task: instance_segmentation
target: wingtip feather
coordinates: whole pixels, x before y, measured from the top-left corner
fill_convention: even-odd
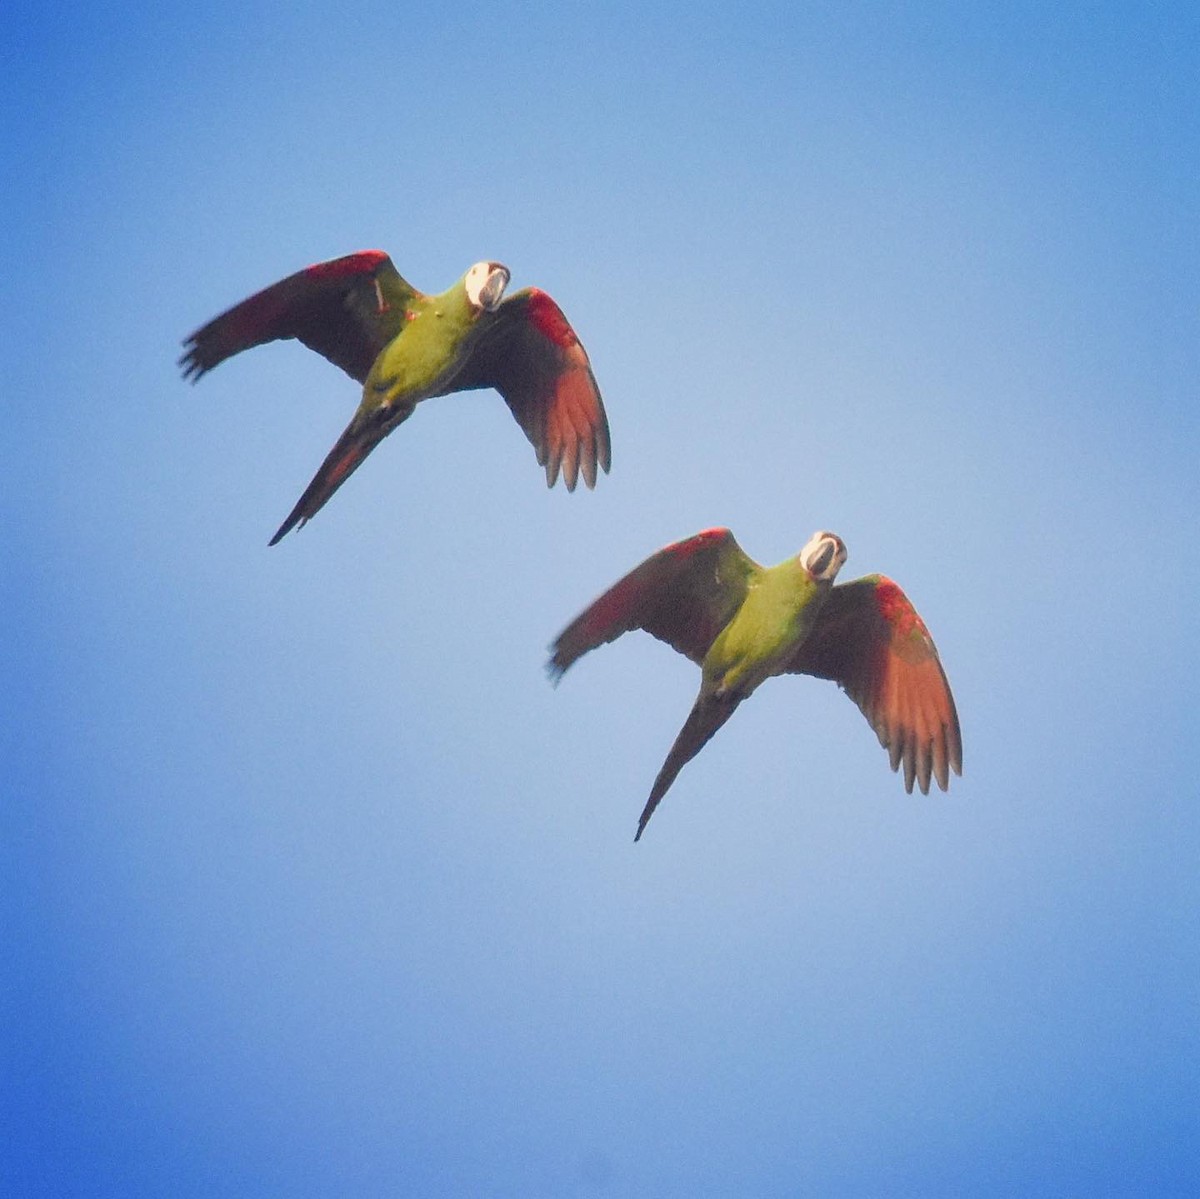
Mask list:
[[[594,489],[597,480],[596,461],[594,448],[594,444],[591,453],[586,453],[582,456],[581,465],[582,476],[586,487],[590,490]]]
[[[198,357],[198,348],[193,338],[181,343],[188,349],[177,360],[177,365],[181,370],[182,379],[194,384],[206,373],[208,368],[201,364]]]

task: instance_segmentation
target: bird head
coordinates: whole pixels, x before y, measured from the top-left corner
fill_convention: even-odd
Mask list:
[[[484,261],[474,264],[465,275],[464,284],[469,303],[475,310],[493,311],[499,304],[510,279],[510,271],[501,263]]]
[[[800,563],[816,582],[826,581],[832,583],[841,567],[847,559],[847,548],[839,536],[827,531],[817,531],[799,553]]]

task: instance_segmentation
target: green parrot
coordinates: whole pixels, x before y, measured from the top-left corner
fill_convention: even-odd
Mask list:
[[[548,669],[555,683],[581,655],[634,629],[643,629],[697,663],[703,669],[699,694],[655,781],[639,821],[635,842],[678,774],[751,693],[770,676],[799,672],[835,681],[859,707],[889,753],[891,769],[903,766],[906,791],[911,792],[915,780],[926,794],[932,777],[947,791],[950,769],[961,775],[962,748],[959,724],[949,684],[928,630],[900,586],[877,573],[835,587],[834,581],[848,554],[843,541],[831,532],[817,531],[797,556],[766,569],[746,555],[727,528],[713,528],[657,551],[607,591],[568,626],[554,642]]]
[[[296,338],[344,370],[363,387],[362,400],[352,420],[269,545],[275,545],[288,531],[312,518],[386,435],[408,418],[423,399],[489,386],[500,392],[534,448],[551,487],[561,473],[568,490],[573,492],[579,475],[593,488],[599,467],[609,472],[611,456],[608,421],[586,352],[558,305],[542,290],[528,287],[502,300],[511,272],[499,262],[477,262],[448,291],[430,296],[417,291],[400,276],[386,252],[367,250],[306,268],[257,293],[187,337],[180,365],[193,382],[233,354],[278,339]]]

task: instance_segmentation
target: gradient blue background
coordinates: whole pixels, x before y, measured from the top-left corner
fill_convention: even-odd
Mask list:
[[[1200,259],[1199,22],[1194,4],[804,4],[341,6],[50,6],[10,0],[0,17],[0,259],[2,786],[0,809],[0,1192],[17,1196],[1135,1196],[1200,1194],[1200,810],[1196,789]],[[936,635],[963,717],[966,774],[947,795],[907,798],[858,712],[828,683],[771,682],[684,772],[637,847],[630,842],[644,797],[695,692],[695,667],[640,634],[586,658],[553,691],[542,674],[546,644],[594,595],[661,543],[727,523],[751,555],[773,563],[828,526],[851,548],[845,577],[880,569],[901,581]],[[589,349],[613,423],[613,473],[592,493],[547,492],[530,448],[495,394],[477,393],[423,407],[307,528],[268,551],[266,542],[347,420],[358,392],[336,369],[294,344],[256,350],[189,388],[174,365],[181,337],[235,300],[309,262],[377,244],[419,288],[442,289],[475,259],[494,256],[559,299]]]

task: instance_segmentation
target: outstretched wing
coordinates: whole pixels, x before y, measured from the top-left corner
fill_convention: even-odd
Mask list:
[[[924,623],[901,588],[885,576],[871,575],[831,589],[812,630],[787,669],[834,680],[858,706],[888,751],[893,771],[903,763],[906,790],[911,793],[915,779],[923,793],[928,793],[931,775],[943,791],[948,789],[950,768],[962,775],[962,738],[953,698],[935,646]]]
[[[184,376],[195,381],[224,360],[244,350],[278,339],[296,338],[362,383],[379,353],[405,326],[405,313],[419,293],[398,274],[389,256],[380,250],[367,250],[305,268],[243,301],[196,331],[184,343],[186,351],[180,360]]]
[[[598,466],[608,473],[611,461],[610,435],[606,414],[587,355],[575,332],[554,300],[538,288],[524,288],[501,303],[494,313],[481,315],[479,335],[464,365],[442,394],[491,386],[501,393],[535,450],[538,462],[545,468],[548,486],[553,486],[561,472],[568,490],[573,492],[580,472],[589,488],[595,485]]]
[[[560,634],[554,644],[548,668],[555,681],[584,653],[640,627],[700,665],[713,642],[744,601],[751,579],[761,568],[741,550],[728,528],[713,528],[659,550],[603,594]]]

